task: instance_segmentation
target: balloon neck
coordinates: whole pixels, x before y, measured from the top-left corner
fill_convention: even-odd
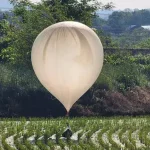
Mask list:
[[[69,117],[69,112],[67,112],[66,115],[66,117]]]

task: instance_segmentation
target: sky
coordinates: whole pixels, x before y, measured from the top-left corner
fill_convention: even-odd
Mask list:
[[[104,3],[104,4],[108,2],[113,2],[116,8],[115,9],[123,10],[123,9],[127,8],[134,9],[138,8],[139,9],[144,9],[149,8],[150,10],[150,0],[99,0]],[[0,7],[7,7],[7,8],[11,7],[11,6],[8,1],[9,0],[0,0]],[[33,2],[38,2],[41,0],[30,0]]]
[[[127,8],[134,9],[138,8],[139,9],[150,9],[150,0],[100,0],[104,3],[109,2],[113,2],[116,8],[114,9],[121,9],[122,10]]]
[[[9,2],[8,0],[0,0],[0,8],[11,8],[12,7]]]

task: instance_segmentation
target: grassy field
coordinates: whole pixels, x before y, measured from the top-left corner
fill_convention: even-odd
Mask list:
[[[123,117],[101,118],[73,118],[71,119],[67,118],[47,119],[43,119],[33,118],[27,120],[23,118],[19,119],[1,119],[0,124],[0,149],[3,150],[17,150],[15,149],[22,150],[61,150],[59,149],[68,150],[146,150],[150,149],[150,117],[136,117],[135,118],[129,117]],[[71,138],[62,138],[61,135],[66,127],[67,122],[70,124],[73,134]]]

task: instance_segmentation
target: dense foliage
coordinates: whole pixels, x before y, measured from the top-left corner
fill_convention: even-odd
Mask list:
[[[138,86],[142,88],[149,88],[150,84],[150,55],[138,55],[134,56],[124,53],[119,53],[117,54],[105,54],[105,59],[103,68],[101,73],[95,84],[88,92],[83,95],[77,103],[76,103],[71,111],[71,116],[84,116],[103,115],[126,114],[130,115],[135,114],[149,114],[149,105],[146,101],[142,102],[143,95],[146,99],[150,98],[146,90],[143,94],[142,92],[136,106],[135,98],[130,100],[132,92],[130,95],[129,92]],[[28,67],[17,67],[7,64],[1,64],[0,67],[1,71],[0,78],[0,116],[53,116],[53,117],[65,115],[66,112],[62,104],[45,89],[39,82],[32,70],[28,69]],[[136,95],[137,90],[139,90],[139,94],[143,89],[136,89],[134,94]],[[125,102],[121,104],[121,107],[119,103],[123,101]],[[137,106],[140,102],[139,108]],[[111,101],[112,105],[109,104]]]
[[[126,31],[118,35],[114,35],[112,38],[114,42],[118,43],[118,47],[122,48],[126,48],[128,49],[133,48],[137,49],[139,48],[143,49],[145,48],[149,48],[148,44],[149,46],[148,40],[150,37],[150,30],[147,30],[140,27],[140,28],[135,29],[131,31],[129,30],[130,31]]]
[[[93,1],[85,0],[80,1],[74,0],[66,0],[62,1],[52,0],[42,1],[42,3],[37,4],[33,4],[26,0],[22,1],[16,0],[11,0],[14,5],[14,9],[11,16],[5,16],[0,22],[0,32],[1,36],[0,41],[0,54],[1,62],[0,67],[1,71],[0,78],[0,116],[51,116],[55,117],[65,115],[65,108],[47,91],[44,88],[39,82],[34,73],[31,67],[30,55],[33,42],[37,35],[46,27],[57,22],[67,20],[73,20],[82,22],[91,27],[95,10],[102,6]],[[100,76],[95,84],[88,92],[84,94],[76,104],[71,111],[72,116],[85,116],[101,115],[126,114],[131,115],[136,114],[149,114],[149,103],[140,101],[142,96],[141,95],[137,103],[135,103],[135,99],[130,99],[129,95],[131,95],[130,91],[134,90],[133,97],[136,92],[141,93],[147,101],[149,95],[150,79],[150,55],[136,55],[134,56],[125,52],[118,51],[117,53],[113,54],[114,53],[109,54],[105,51],[105,56],[104,65]],[[138,29],[132,32],[128,32],[120,35],[119,39],[116,37],[111,38],[111,35],[100,30],[96,30],[105,48],[117,48],[122,46],[129,48],[131,44],[135,47],[143,48],[144,47],[149,48],[149,40],[142,42],[139,38],[135,38],[136,41],[132,40],[140,33],[144,40],[149,37],[150,33],[143,29]],[[128,42],[123,41],[125,37]],[[114,101],[118,101],[116,106]],[[123,101],[124,105],[119,103]],[[102,24],[106,24],[105,20]],[[94,2],[91,4],[88,2]]]
[[[148,79],[150,75],[147,71],[146,71],[150,64],[150,57],[149,55],[145,56],[142,55],[132,56],[130,54],[123,52],[125,53],[119,53],[118,51],[118,54],[111,54],[113,55],[107,54],[105,56],[105,62],[102,74],[101,75],[98,79],[98,82],[105,84],[105,81],[110,90],[125,90],[131,88],[135,86],[143,86],[148,85],[149,80]]]
[[[150,49],[150,38],[147,39],[147,40],[139,42],[136,46],[138,48],[145,48]]]
[[[12,63],[19,64],[17,63],[22,64],[27,66],[31,66],[30,56],[33,43],[37,35],[45,28],[53,24],[61,21],[70,20],[78,21],[90,26],[92,25],[92,19],[95,15],[94,14],[95,10],[96,10],[102,7],[101,3],[99,3],[94,0],[81,0],[80,2],[77,0],[66,0],[62,1],[54,0],[49,0],[43,1],[39,4],[35,4],[31,3],[27,0],[22,1],[12,0],[11,2],[13,3],[14,7],[13,12],[12,10],[13,16],[10,16],[10,18],[4,19],[0,22],[1,32],[2,30],[2,36],[0,39],[0,45],[2,45],[1,56],[4,59],[11,62]]]
[[[150,11],[149,9],[139,10],[133,10],[127,9],[123,11],[115,11],[109,16],[108,20],[105,20],[99,17],[95,17],[93,20],[93,27],[97,29],[99,33],[103,31],[102,38],[103,44],[105,48],[110,47],[110,46],[114,48],[117,47],[129,49],[132,48],[149,48],[147,40],[150,38],[150,30],[143,28],[144,24],[146,26],[150,25],[149,17],[150,15]],[[115,45],[113,44],[105,44],[109,42],[109,43],[115,43]],[[139,44],[141,43],[146,43],[144,44]],[[109,36],[109,41],[108,39]],[[111,38],[111,42],[110,41]]]
[[[137,10],[131,11],[133,10],[120,11],[116,11],[111,14],[113,15],[110,15],[108,21],[108,25],[111,27],[112,31],[112,32],[116,33],[120,33],[126,30],[126,28],[132,25],[135,25],[141,27],[139,26],[146,25],[150,25],[150,10],[142,9],[144,10]]]

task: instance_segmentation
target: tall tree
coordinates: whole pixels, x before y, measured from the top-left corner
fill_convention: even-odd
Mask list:
[[[99,3],[94,0],[80,0],[82,1],[74,0],[44,0],[40,3],[36,4],[32,3],[28,0],[10,0],[13,5],[14,5],[14,10],[11,12],[15,15],[11,18],[11,23],[7,21],[7,24],[8,28],[5,28],[5,34],[2,39],[4,41],[8,41],[7,45],[9,45],[3,49],[2,48],[1,56],[11,62],[17,64],[25,64],[23,65],[31,66],[30,55],[33,43],[34,40],[39,33],[45,28],[55,23],[66,20],[75,20],[83,23],[89,26],[91,26],[92,22],[92,19],[96,10],[102,7],[101,3]]]

